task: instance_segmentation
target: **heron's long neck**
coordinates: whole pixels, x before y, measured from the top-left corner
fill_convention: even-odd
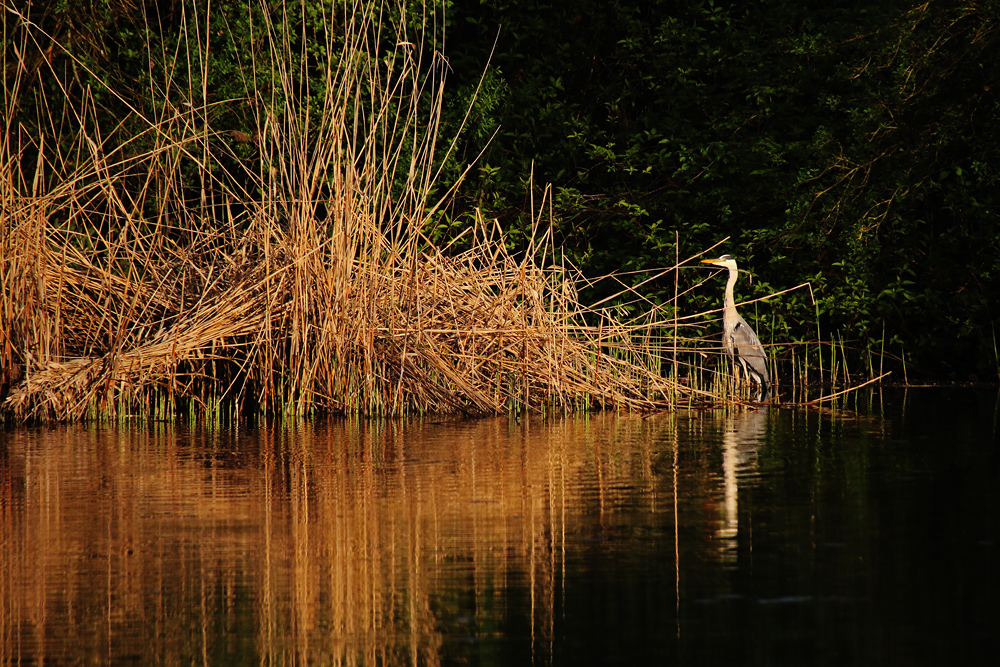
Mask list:
[[[734,286],[737,280],[737,271],[733,269],[729,269],[728,279],[725,290],[724,306],[726,311],[735,312]]]

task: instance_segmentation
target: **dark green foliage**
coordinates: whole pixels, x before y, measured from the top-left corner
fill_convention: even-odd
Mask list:
[[[480,186],[465,192],[511,227],[526,224],[524,176],[533,167],[535,184],[554,183],[558,232],[572,258],[591,274],[672,264],[675,231],[679,231],[684,255],[730,235],[726,246],[759,280],[741,288],[744,298],[810,281],[819,304],[814,310],[806,293],[795,293],[760,309],[785,337],[815,337],[817,309],[822,332],[837,332],[859,348],[885,346],[931,373],[996,373],[992,332],[998,320],[1000,237],[994,195],[1000,145],[996,83],[1000,78],[1000,8],[989,2],[873,3],[731,2],[510,2],[461,6],[448,42],[458,76],[474,77],[498,29],[501,37],[491,67],[507,84],[506,102],[495,117],[503,128],[482,163]]]

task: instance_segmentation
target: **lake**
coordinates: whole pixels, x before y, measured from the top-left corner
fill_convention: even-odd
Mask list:
[[[993,665],[999,621],[1000,395],[996,389],[923,388],[860,391],[836,407],[680,412],[674,414],[385,421],[328,420],[233,429],[176,425],[20,427],[0,433],[0,663],[7,665],[87,664],[142,665],[896,665]]]

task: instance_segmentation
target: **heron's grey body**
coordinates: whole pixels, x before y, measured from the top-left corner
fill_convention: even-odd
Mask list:
[[[767,356],[761,343],[755,332],[738,313],[735,306],[734,288],[737,278],[737,263],[728,255],[724,255],[717,259],[701,261],[728,269],[728,279],[725,290],[723,318],[723,348],[733,363],[741,369],[748,377],[752,377],[761,387],[761,401],[768,400],[770,383]]]

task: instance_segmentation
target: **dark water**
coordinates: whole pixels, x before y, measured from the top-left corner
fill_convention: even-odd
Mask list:
[[[176,427],[19,429],[0,435],[0,663],[7,665],[75,664],[200,665],[809,665],[993,665],[1000,618],[1000,483],[997,390],[925,389],[865,394],[840,409],[689,413],[649,417],[609,416],[546,421],[336,422],[235,431]]]

